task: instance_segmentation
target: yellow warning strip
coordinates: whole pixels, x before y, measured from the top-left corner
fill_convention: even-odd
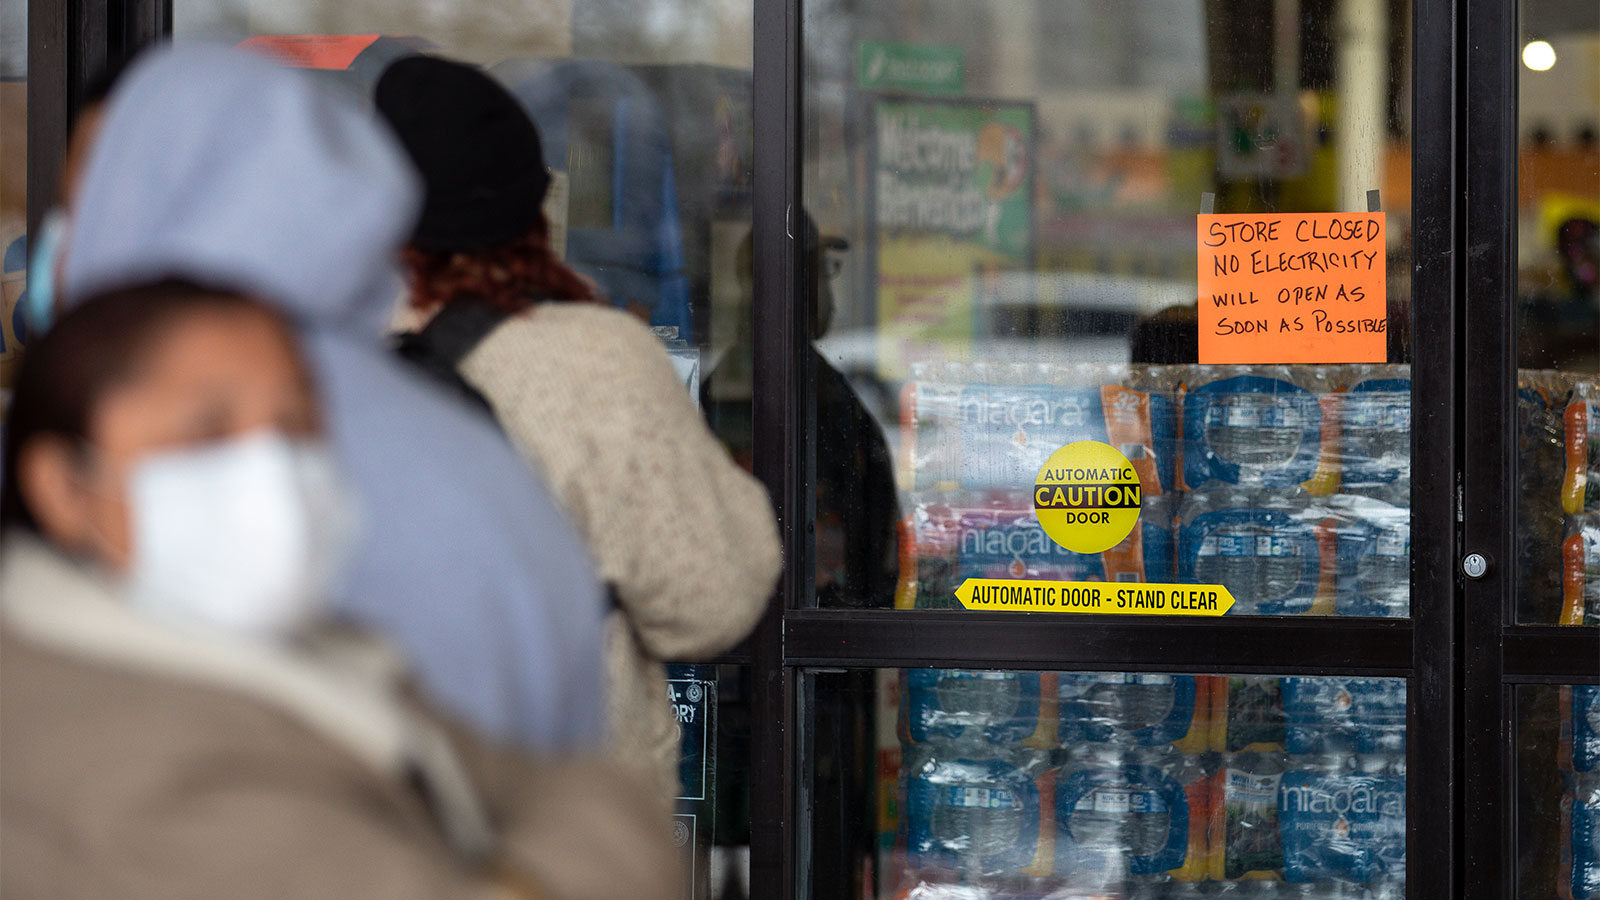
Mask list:
[[[1235,601],[1228,589],[1222,585],[1167,584],[1120,582],[1045,581],[973,578],[966,580],[956,592],[956,597],[968,610],[1134,615],[1222,616],[1231,608]]]

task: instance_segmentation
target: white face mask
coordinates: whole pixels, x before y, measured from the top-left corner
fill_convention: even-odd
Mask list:
[[[178,625],[196,625],[254,637],[285,636],[319,613],[355,532],[354,506],[327,448],[316,441],[293,440],[275,432],[259,432],[218,445],[155,455],[136,465],[128,484],[134,552],[126,583],[131,605],[144,614]]]

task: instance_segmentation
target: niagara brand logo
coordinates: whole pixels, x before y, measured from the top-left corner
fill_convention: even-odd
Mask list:
[[[1313,783],[1295,786],[1284,785],[1281,789],[1281,805],[1286,812],[1297,813],[1367,816],[1400,816],[1404,814],[1405,799],[1403,790],[1387,789],[1376,783],[1343,784],[1330,789],[1327,783]]]
[[[1048,425],[1082,426],[1087,418],[1083,402],[1077,398],[1069,397],[1053,402],[1042,398],[1028,399],[991,400],[989,394],[982,392],[965,393],[960,402],[960,418],[962,422],[983,425],[1041,426]]]
[[[970,558],[984,556],[1020,559],[1050,554],[1071,555],[1071,551],[1053,543],[1039,526],[1030,524],[1013,526],[975,527],[963,527],[960,536],[960,551],[963,557]]]

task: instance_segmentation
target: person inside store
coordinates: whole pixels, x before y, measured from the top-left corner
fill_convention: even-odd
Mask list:
[[[851,244],[842,237],[821,233],[809,212],[801,210],[801,246],[808,305],[808,333],[814,379],[817,429],[815,456],[815,586],[819,605],[830,607],[887,608],[893,604],[899,578],[898,529],[901,516],[891,451],[883,432],[847,376],[823,355],[816,344],[831,328],[836,306],[833,286]],[[748,382],[754,362],[749,310],[753,300],[753,239],[748,232],[735,251],[742,306],[739,338],[706,379],[708,405],[715,406],[714,386],[723,381]]]
[[[545,475],[582,535],[617,604],[608,624],[606,677],[609,754],[649,779],[664,799],[678,795],[678,728],[667,702],[663,661],[701,661],[728,649],[748,634],[765,609],[781,567],[776,525],[764,488],[733,462],[706,425],[658,339],[639,320],[597,301],[595,288],[554,256],[542,204],[550,182],[537,127],[509,92],[474,66],[417,55],[392,63],[376,85],[375,100],[422,174],[426,189],[423,213],[404,252],[412,306],[429,319],[420,331],[402,338],[402,356],[455,374],[492,409],[497,422],[534,467]]]
[[[328,592],[355,519],[323,427],[310,372],[282,313],[233,291],[170,281],[96,295],[70,312],[25,355],[6,422],[0,507],[0,706],[5,716],[0,735],[0,892],[9,897],[450,897],[666,898],[675,857],[666,830],[650,826],[665,810],[623,772],[594,760],[539,760],[477,739],[411,701],[398,655],[370,636],[327,625]]]
[[[1197,306],[1189,305],[1174,305],[1138,319],[1130,336],[1130,358],[1133,363],[1161,364],[1193,364],[1197,362],[1198,330]]]
[[[597,746],[603,735],[602,657],[605,597],[585,551],[543,480],[529,470],[496,429],[393,357],[385,342],[387,318],[401,289],[395,259],[420,207],[420,187],[402,149],[366,107],[303,72],[282,68],[249,53],[206,44],[177,44],[142,53],[112,89],[77,180],[61,270],[64,306],[118,285],[165,276],[236,285],[276,305],[295,324],[323,390],[329,439],[365,511],[366,527],[353,550],[346,587],[334,598],[342,616],[395,638],[412,662],[422,689],[453,716],[486,734],[541,752],[578,752]]]

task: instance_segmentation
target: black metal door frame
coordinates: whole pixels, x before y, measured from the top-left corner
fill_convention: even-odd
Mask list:
[[[1091,669],[1389,675],[1409,678],[1408,894],[1418,900],[1456,898],[1468,873],[1463,871],[1463,681],[1463,655],[1458,518],[1463,363],[1460,330],[1466,299],[1460,262],[1465,211],[1462,199],[1465,34],[1460,0],[1416,0],[1414,5],[1413,254],[1413,451],[1416,459],[1450,460],[1451,464],[1413,467],[1413,616],[1412,620],[1221,620],[1196,623],[1130,622],[1113,617],[1075,617],[1069,622],[1037,615],[809,609],[809,479],[814,421],[792,213],[802,204],[802,0],[755,0],[755,51],[756,463],[779,511],[788,563],[775,606],[753,642],[756,685],[752,810],[752,896],[787,900],[799,896],[806,845],[802,777],[797,773],[805,711],[798,706],[807,668],[947,665],[1023,669]]]
[[[81,105],[83,88],[111,62],[171,33],[171,0],[28,0],[28,127],[27,220],[29,233],[33,233],[45,211],[55,203],[60,164],[65,152],[71,124]]]
[[[1461,406],[1458,461],[1461,514],[1459,557],[1481,553],[1491,564],[1482,578],[1460,576],[1461,704],[1457,763],[1462,774],[1458,795],[1463,896],[1472,900],[1517,896],[1516,689],[1521,684],[1600,683],[1600,629],[1516,624],[1517,556],[1517,322],[1518,4],[1513,0],[1463,0],[1464,21],[1458,70],[1462,88],[1458,150],[1465,202],[1456,254],[1463,291],[1459,344]]]

